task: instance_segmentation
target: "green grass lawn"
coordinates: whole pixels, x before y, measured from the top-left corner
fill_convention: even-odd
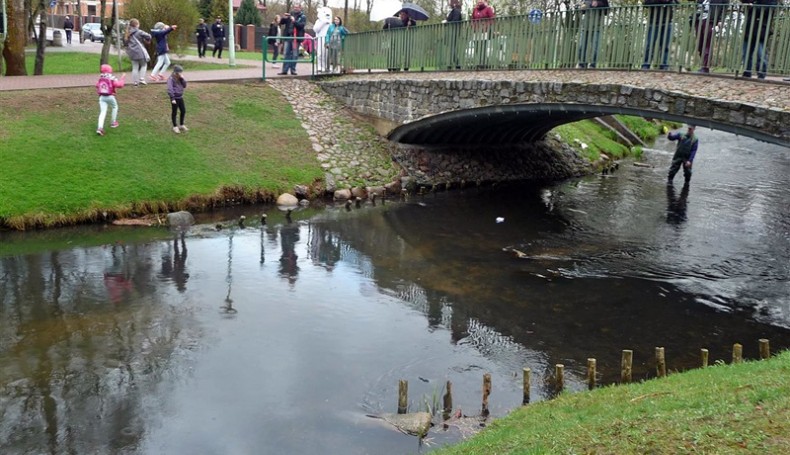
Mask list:
[[[281,95],[264,84],[191,84],[185,94],[189,132],[177,135],[171,131],[169,101],[163,85],[151,85],[141,88],[126,87],[118,92],[120,128],[110,129],[109,113],[103,138],[95,134],[99,104],[93,88],[63,89],[0,93],[0,153],[3,165],[3,184],[0,188],[0,224],[11,227],[52,226],[96,219],[104,211],[119,215],[150,212],[223,201],[225,197],[254,199],[291,190],[294,184],[311,185],[323,176],[306,133]]]
[[[88,52],[50,52],[45,54],[44,65],[44,75],[58,75],[98,73],[100,64],[100,54]],[[227,63],[212,62],[209,58],[205,61],[194,61],[182,59],[176,54],[171,54],[171,66],[179,63],[186,71],[195,70],[207,70],[228,69]],[[118,67],[118,57],[117,52],[110,55],[109,62],[114,68],[116,73],[131,72],[131,63],[125,53],[122,54],[120,71]],[[28,52],[25,61],[28,74],[32,76],[35,63],[35,54]],[[262,56],[258,54],[258,60]]]
[[[790,350],[772,359],[694,370],[638,384],[606,387],[589,393],[568,393],[552,401],[546,401],[522,407],[506,417],[495,421],[488,428],[462,444],[434,452],[438,455],[463,454],[689,454],[786,454],[790,452]]]

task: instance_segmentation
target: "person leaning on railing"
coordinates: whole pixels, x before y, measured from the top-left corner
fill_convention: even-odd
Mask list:
[[[582,23],[578,54],[579,60],[579,68],[587,68],[589,62],[589,68],[595,68],[597,63],[601,30],[604,24],[604,16],[608,15],[609,8],[609,4],[608,0],[583,0],[580,9],[583,16]],[[591,41],[592,52],[587,48]],[[589,55],[590,51],[593,55]]]
[[[473,31],[473,49],[478,62],[478,68],[483,69],[488,68],[488,54],[490,51],[489,47],[490,29],[493,24],[496,15],[494,9],[488,4],[486,0],[479,0],[472,12],[472,17],[471,24]]]
[[[752,76],[752,62],[756,52],[756,60],[755,67],[758,79],[766,79],[768,63],[765,53],[765,43],[771,32],[770,28],[772,19],[774,14],[774,8],[770,8],[777,5],[777,0],[741,0],[746,8],[745,27],[743,46],[743,61],[745,66],[742,75],[747,78]]]
[[[450,58],[448,64],[447,69],[460,69],[460,62],[457,48],[460,31],[460,23],[463,19],[460,0],[450,0],[449,3],[451,9],[443,23],[448,24],[450,28],[449,47],[449,52]]]
[[[721,24],[729,4],[729,0],[697,0],[697,11],[691,18],[694,23],[697,36],[697,50],[702,60],[702,65],[698,72],[703,73],[710,73],[710,61],[711,45],[713,37],[713,29]]]
[[[641,69],[646,70],[650,68],[653,57],[654,51],[659,51],[661,54],[661,62],[659,66],[659,70],[669,70],[668,62],[669,48],[672,32],[672,21],[674,10],[677,0],[644,0],[644,5],[648,15],[645,55]]]

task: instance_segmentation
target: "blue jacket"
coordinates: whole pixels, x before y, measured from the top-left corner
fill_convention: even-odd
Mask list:
[[[169,48],[167,40],[167,35],[173,30],[170,26],[166,26],[164,29],[158,30],[152,30],[151,35],[155,38],[157,42],[156,49],[157,55],[161,55],[165,54],[169,52]]]

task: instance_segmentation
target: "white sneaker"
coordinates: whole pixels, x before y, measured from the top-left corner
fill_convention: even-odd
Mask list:
[[[173,127],[172,129],[174,133],[179,134],[180,134],[181,131],[180,131],[179,127]]]
[[[188,126],[182,125],[179,128],[180,130],[185,132],[190,130],[189,129],[189,128],[186,127]]]

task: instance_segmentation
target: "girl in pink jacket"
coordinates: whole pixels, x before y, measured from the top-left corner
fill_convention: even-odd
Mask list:
[[[120,79],[116,78],[112,73],[113,69],[109,64],[103,64],[100,68],[101,75],[96,85],[97,94],[99,95],[99,101],[100,111],[96,133],[100,136],[104,136],[104,125],[108,107],[112,107],[112,115],[111,127],[114,128],[118,127],[117,117],[118,111],[118,104],[115,96],[117,88],[122,88],[125,84],[125,74],[122,74]]]

